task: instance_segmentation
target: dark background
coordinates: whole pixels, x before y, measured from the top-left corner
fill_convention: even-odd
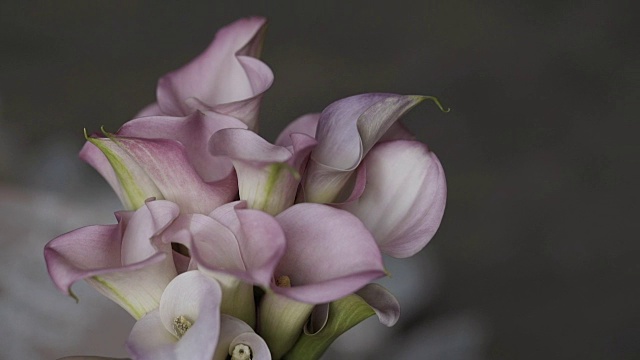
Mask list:
[[[263,99],[260,133],[271,141],[290,120],[305,113],[320,111],[332,101],[357,93],[370,92],[435,95],[453,111],[445,115],[430,104],[419,105],[404,121],[439,156],[448,177],[449,195],[445,218],[436,237],[415,261],[433,261],[437,280],[428,296],[431,300],[411,317],[402,319],[396,331],[412,335],[421,324],[437,323],[457,313],[471,317],[473,339],[468,353],[453,350],[437,358],[522,359],[628,359],[640,357],[640,279],[638,225],[638,101],[639,89],[638,39],[631,36],[638,12],[632,10],[632,1],[416,1],[288,2],[210,1],[161,3],[153,1],[0,1],[0,186],[9,194],[50,193],[91,203],[93,193],[109,187],[75,155],[84,141],[81,130],[97,131],[102,124],[112,132],[155,98],[156,79],[202,52],[219,28],[245,15],[266,15],[270,23],[262,58],[275,72],[275,83]],[[49,238],[41,238],[34,248],[39,252]]]

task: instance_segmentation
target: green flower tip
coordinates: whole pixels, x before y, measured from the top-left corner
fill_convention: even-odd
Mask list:
[[[100,130],[104,136],[112,140],[114,139],[114,135],[106,130],[104,126],[104,125],[100,127]],[[88,133],[86,128],[83,128],[83,132],[84,134],[85,140],[89,141],[95,144],[94,139]]]
[[[113,134],[107,131],[106,130],[103,124],[100,128],[100,129],[104,136],[110,139],[113,139]]]
[[[425,100],[429,100],[433,101],[436,105],[442,112],[447,113],[451,111],[451,109],[447,107],[446,109],[437,98],[433,96],[428,96],[414,95],[413,97],[416,99],[417,103],[421,102]]]
[[[79,303],[79,299],[71,289],[69,289],[69,293],[68,295],[74,299],[76,303]]]

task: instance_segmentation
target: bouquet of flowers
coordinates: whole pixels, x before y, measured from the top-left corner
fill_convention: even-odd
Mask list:
[[[44,254],[50,276],[59,290],[75,298],[70,286],[82,278],[137,319],[125,345],[133,359],[318,359],[337,337],[366,318],[377,315],[383,325],[393,326],[399,316],[399,303],[391,293],[373,281],[386,275],[382,254],[403,258],[416,254],[432,239],[442,219],[446,198],[445,176],[437,157],[398,122],[402,115],[424,100],[432,100],[445,111],[434,97],[375,93],[352,96],[330,104],[321,114],[307,114],[290,123],[272,145],[256,133],[261,98],[274,79],[270,68],[259,59],[267,22],[261,17],[241,19],[220,30],[211,45],[193,61],[159,79],[156,100],[113,134],[103,130],[88,136],[79,156],[106,178],[126,209],[115,214],[117,224],[88,226],[61,235],[47,243]]]

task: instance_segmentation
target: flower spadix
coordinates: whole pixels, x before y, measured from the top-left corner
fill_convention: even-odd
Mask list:
[[[217,347],[214,355],[213,360],[271,360],[271,355],[269,349],[266,343],[249,325],[238,319],[228,315],[221,314],[221,329]]]
[[[263,93],[270,87],[273,81],[273,73],[267,65],[256,58],[260,56],[266,27],[266,19],[258,17],[253,17],[239,20],[221,29],[209,47],[200,55],[183,67],[166,75],[159,80],[157,88],[157,103],[146,108],[138,116],[160,115],[183,116],[188,115],[197,110],[204,110],[232,116],[244,122],[252,131],[257,128],[258,112]]]
[[[339,100],[328,106],[322,113],[318,122],[316,137],[318,144],[312,152],[304,184],[305,200],[311,202],[318,202],[323,203],[344,201],[339,196],[362,160],[373,146],[380,140],[384,138],[394,139],[403,138],[408,135],[397,122],[399,118],[412,108],[426,99],[434,100],[440,106],[435,98],[423,96],[372,93],[353,96]]]
[[[237,173],[240,199],[246,200],[250,208],[262,210],[274,216],[294,203],[299,183],[310,152],[317,142],[310,136],[300,133],[290,133],[290,145],[285,147],[271,144],[250,130],[236,129],[224,129],[217,132],[211,137],[210,146],[211,153],[215,155],[226,156],[232,161]]]
[[[116,213],[118,225],[100,225],[84,227],[62,235],[50,241],[45,247],[44,254],[50,276],[60,291],[72,296],[70,289],[74,282],[84,279],[101,293],[120,305],[137,319],[158,306],[160,298],[167,284],[177,275],[169,244],[152,243],[151,238],[164,229],[178,216],[179,210],[176,204],[162,200],[149,201],[136,211],[120,212]]]
[[[179,275],[168,284],[160,299],[159,308],[149,313],[137,321],[133,328],[127,341],[127,348],[134,358],[140,360],[173,359],[177,360],[181,359],[208,360],[212,359],[217,343],[220,331],[220,311],[221,289],[216,281],[207,277],[196,271],[188,271]]]

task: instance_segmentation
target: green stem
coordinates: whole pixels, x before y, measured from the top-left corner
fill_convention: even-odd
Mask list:
[[[303,333],[293,347],[283,358],[286,360],[316,360],[320,358],[336,338],[354,326],[366,319],[375,314],[374,309],[359,296],[354,294],[330,303],[328,317],[326,325],[314,334]]]

